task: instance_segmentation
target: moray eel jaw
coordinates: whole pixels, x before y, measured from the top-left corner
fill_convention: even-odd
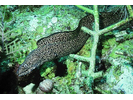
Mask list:
[[[38,60],[38,55],[36,55],[37,49],[34,50],[28,54],[28,55],[25,60],[19,67],[17,71],[17,75],[20,77],[21,76],[23,76],[29,73],[31,73],[31,71],[37,67],[38,65],[39,67],[39,61],[41,60]]]
[[[32,73],[30,72],[36,68],[37,67],[30,67],[26,65],[28,64],[22,64],[19,68],[17,72],[17,75],[20,77],[26,75],[26,73]]]
[[[52,47],[47,46],[44,46],[40,47],[36,49],[29,53],[25,60],[19,67],[17,71],[17,74],[19,77],[27,75],[31,73],[31,71],[43,64],[45,62],[53,59],[56,58],[56,54],[55,56],[54,52],[50,51],[50,47],[51,49]]]
[[[27,74],[30,74],[32,70],[34,70],[36,67],[35,63],[39,63],[38,62],[37,60],[35,61],[34,62],[34,63],[29,63],[30,61],[30,59],[27,60],[25,60],[25,62],[19,66],[19,69],[17,70],[17,74],[19,77],[23,76]]]

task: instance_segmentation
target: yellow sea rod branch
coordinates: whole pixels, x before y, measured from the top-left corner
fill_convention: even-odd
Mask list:
[[[96,5],[93,6],[94,11],[94,15],[95,23],[95,31],[98,32],[99,30],[99,17],[98,10],[98,6]]]
[[[98,34],[101,35],[109,31],[113,30],[126,23],[132,20],[133,20],[133,11],[130,5],[127,5],[127,8],[130,15],[130,17],[125,19],[126,20],[123,20],[115,24],[101,30],[100,31]]]
[[[131,18],[132,16],[133,18],[133,11],[131,6],[130,5],[126,5],[129,13]]]
[[[88,57],[84,57],[72,54],[70,54],[70,57],[72,57],[79,60],[83,61],[90,62],[89,72],[87,73],[88,75],[86,76],[90,76],[90,74],[94,73],[95,66],[95,62],[96,58],[95,59],[96,55],[96,52],[97,46],[99,39],[99,34],[98,36],[99,28],[99,20],[98,7],[99,6],[95,5],[93,7],[94,9],[93,13],[94,11],[93,15],[94,13],[95,25],[95,31],[93,31],[85,27],[80,28],[89,34],[93,36],[94,40],[93,41],[93,45],[91,51],[91,57],[90,58]],[[78,7],[83,8],[81,9],[86,8],[88,11],[88,8],[81,6],[78,5]]]
[[[92,84],[94,80],[95,79],[99,77],[102,77],[103,73],[103,71],[102,71],[95,73],[94,72],[95,68],[96,56],[97,45],[99,40],[99,34],[98,36],[99,28],[99,18],[98,9],[97,5],[94,5],[93,7],[94,9],[93,13],[94,11],[93,15],[94,14],[95,23],[95,27],[94,31],[91,30],[85,27],[80,28],[85,32],[93,36],[93,45],[91,51],[91,56],[89,57],[85,57],[72,54],[70,54],[70,57],[72,57],[78,60],[88,62],[90,63],[89,69],[85,71],[82,72],[82,75],[83,73],[86,77],[87,75],[87,78],[85,82],[89,87],[91,91],[92,92],[93,92],[92,89]]]
[[[94,72],[95,68],[96,56],[97,45],[99,40],[99,36],[107,32],[119,27],[120,26],[128,22],[129,20],[130,22],[133,18],[133,12],[131,8],[131,6],[127,6],[128,10],[130,14],[130,17],[115,24],[101,30],[99,30],[99,20],[98,7],[99,6],[95,5],[93,7],[94,10],[91,10],[85,7],[78,5],[76,6],[80,8],[83,10],[87,11],[87,12],[92,14],[94,15],[95,23],[95,27],[94,31],[91,30],[83,26],[81,29],[85,32],[93,36],[93,43],[91,51],[91,56],[89,57],[85,57],[77,55],[71,54],[70,53],[70,57],[72,57],[78,60],[85,61],[85,62],[89,62],[90,64],[89,69],[85,71],[82,71],[82,75],[83,74],[88,77],[87,78],[85,81],[86,85],[87,84],[91,91],[90,93],[93,93],[92,88],[92,86],[94,79],[98,78],[103,76],[103,71],[97,72],[96,73]]]
[[[83,26],[84,27],[81,27],[82,30],[87,33],[91,35],[95,34],[93,33],[95,32],[91,30]]]
[[[75,54],[70,54],[69,56],[73,58],[77,59],[81,61],[90,62],[91,58],[87,57],[80,56]]]
[[[132,20],[132,18],[126,18],[126,19],[119,22],[113,25],[107,27],[101,30],[98,30],[100,31],[96,34],[101,35],[112,30],[117,28],[122,25]],[[85,32],[91,35],[92,35],[96,32],[94,31],[93,31],[85,27],[80,28]]]
[[[131,21],[133,18],[129,17],[131,18],[126,18],[126,19],[119,22],[113,25],[109,26],[108,27],[101,30],[100,31],[98,34],[101,35],[112,30],[113,30],[126,23],[129,21]]]
[[[74,5],[81,9],[89,13],[93,14],[93,10],[87,8],[81,5]]]
[[[99,18],[98,9],[97,5],[92,6],[94,7],[94,12],[95,26],[95,30],[93,36],[93,43],[91,51],[91,58],[90,62],[89,73],[88,74],[94,73],[95,67],[96,53],[97,46],[99,39],[99,34],[98,36],[99,28]]]

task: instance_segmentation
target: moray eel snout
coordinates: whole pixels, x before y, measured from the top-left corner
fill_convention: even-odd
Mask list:
[[[26,75],[26,74],[31,72],[32,70],[36,68],[38,61],[35,56],[34,54],[35,50],[34,50],[29,54],[28,55],[25,60],[19,67],[17,71],[17,75],[20,76]],[[33,58],[33,56],[34,56],[34,57]]]
[[[29,68],[27,64],[22,65],[24,64],[22,64],[19,68],[17,72],[17,75],[20,77],[24,75],[26,75],[27,72],[30,73],[32,69],[33,71],[35,69],[35,67],[31,67]]]

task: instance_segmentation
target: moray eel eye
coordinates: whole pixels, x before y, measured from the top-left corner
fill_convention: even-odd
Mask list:
[[[27,66],[27,64],[23,64],[25,65],[22,67],[26,68]]]

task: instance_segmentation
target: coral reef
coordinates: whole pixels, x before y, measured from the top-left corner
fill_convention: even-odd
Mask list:
[[[10,6],[0,6],[0,21],[1,19],[0,28],[0,75],[0,80],[2,80],[0,87],[1,93],[24,93],[33,94],[37,92],[44,94],[39,88],[37,88],[40,82],[40,74],[43,79],[51,79],[53,82],[53,89],[49,92],[44,93],[61,94],[87,94],[91,93],[114,94],[133,94],[132,88],[133,58],[132,60],[133,53],[132,46],[133,42],[132,40],[133,32],[132,28],[120,30],[125,25],[121,25],[127,23],[133,18],[132,6],[116,5],[108,6],[110,5],[90,6],[87,5],[83,6],[60,6],[56,5],[36,6]],[[16,87],[17,84],[14,73],[12,75],[12,70],[14,63],[22,64],[25,58],[32,50],[37,48],[36,42],[43,37],[46,37],[56,32],[71,31],[75,29],[80,19],[84,17],[86,13],[91,13],[94,17],[95,21],[93,24],[93,31],[82,26],[82,30],[86,32],[91,35],[91,36],[83,47],[76,55],[70,54],[62,63],[66,65],[63,75],[57,74],[63,70],[59,70],[56,72],[58,66],[51,62],[47,62],[42,65],[40,69],[31,75],[30,77],[18,79],[20,86]],[[99,15],[102,12],[116,12],[120,9],[123,9],[121,13],[125,15],[124,19],[113,25],[106,27],[106,28],[100,25],[100,21]],[[111,31],[117,28],[120,31]],[[2,86],[8,86],[4,90]],[[83,10],[79,10],[80,7]],[[33,82],[34,79],[37,82]],[[2,52],[5,51],[5,54]],[[103,29],[99,28],[103,27]],[[17,69],[16,67],[15,73]]]

